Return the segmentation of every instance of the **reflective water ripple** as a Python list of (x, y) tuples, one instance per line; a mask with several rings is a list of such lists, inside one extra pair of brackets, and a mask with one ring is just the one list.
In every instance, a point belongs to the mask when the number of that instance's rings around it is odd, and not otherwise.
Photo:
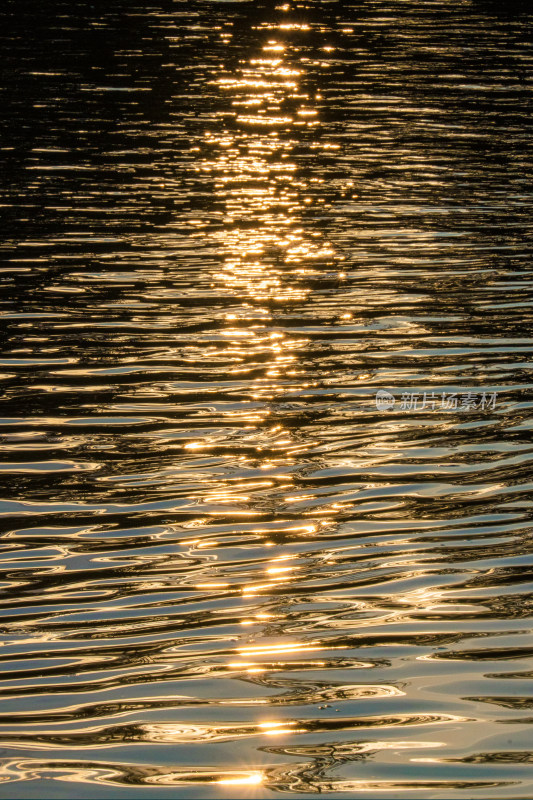
[[(13, 798), (65, 796), (74, 781), (79, 798), (199, 798), (333, 795), (338, 797), (527, 798), (533, 790), (531, 731), (533, 528), (531, 182), (531, 11), (525, 3), (463, 2), (280, 2), (112, 3), (108, 9), (56, 0), (39, 8), (6, 0), (1, 38), (9, 63), (3, 94), (6, 235), (2, 242), (1, 478), (0, 796)], [(387, 409), (376, 407), (377, 390), (389, 392)]]

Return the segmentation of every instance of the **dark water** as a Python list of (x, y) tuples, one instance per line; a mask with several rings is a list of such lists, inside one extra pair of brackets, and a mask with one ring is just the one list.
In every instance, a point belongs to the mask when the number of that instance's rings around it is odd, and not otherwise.
[[(336, 797), (525, 798), (533, 794), (533, 593), (533, 459), (531, 201), (531, 12), (521, 3), (449, 2), (204, 2), (28, 3), (4, 2), (0, 46), (9, 63), (2, 96), (4, 180), (2, 414), (2, 681), (0, 685), (0, 794), (6, 798), (211, 798), (331, 795)], [(397, 399), (393, 410), (376, 409), (376, 390), (386, 389)]]

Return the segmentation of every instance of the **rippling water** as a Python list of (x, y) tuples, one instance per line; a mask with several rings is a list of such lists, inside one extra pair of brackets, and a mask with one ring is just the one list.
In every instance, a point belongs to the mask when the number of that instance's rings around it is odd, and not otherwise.
[[(533, 530), (531, 179), (531, 16), (525, 4), (399, 0), (240, 2), (210, 0), (94, 5), (56, 0), (40, 6), (5, 0), (1, 35), (9, 66), (2, 96), (6, 235), (3, 241), (2, 465), (2, 680), (0, 684), (0, 792), (4, 798), (71, 797), (90, 798), (214, 798), (330, 794), (341, 797), (522, 798), (533, 794), (532, 602)], [(374, 402), (379, 388), (394, 395), (394, 408), (380, 411)], [(476, 409), (463, 399), (477, 393)]]

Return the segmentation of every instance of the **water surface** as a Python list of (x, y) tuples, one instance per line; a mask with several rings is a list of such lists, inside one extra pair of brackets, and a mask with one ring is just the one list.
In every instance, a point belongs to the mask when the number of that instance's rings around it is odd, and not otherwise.
[[(2, 246), (2, 471), (0, 793), (5, 798), (119, 798), (337, 797), (526, 798), (533, 793), (532, 735), (533, 419), (532, 413), (531, 120), (532, 15), (522, 3), (364, 0), (360, 2), (172, 2), (88, 4), (56, 0), (39, 6), (5, 2), (0, 45), (9, 62), (2, 95), (5, 233)], [(393, 410), (375, 408), (379, 388), (395, 396)], [(442, 408), (442, 396), (455, 396), (459, 407)]]

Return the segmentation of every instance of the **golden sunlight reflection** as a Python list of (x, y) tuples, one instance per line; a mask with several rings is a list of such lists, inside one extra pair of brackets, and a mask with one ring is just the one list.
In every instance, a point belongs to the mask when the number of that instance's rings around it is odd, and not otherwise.
[(265, 735), (271, 736), (298, 733), (304, 733), (307, 729), (302, 727), (296, 728), (297, 723), (293, 721), (275, 722), (269, 722), (258, 723), (258, 728), (262, 730)]
[(303, 643), (293, 642), (295, 643), (276, 644), (252, 646), (245, 648), (238, 648), (238, 652), (242, 657), (249, 656), (254, 656), (273, 655), (310, 652), (322, 649), (322, 645), (318, 642)]
[(243, 775), (240, 775), (232, 777), (219, 779), (217, 782), (221, 785), (257, 785), (263, 783), (263, 773), (259, 772), (254, 772)]
[(2, 550), (0, 737), (0, 797), (69, 796), (75, 782), (81, 797), (263, 798), (448, 796), (533, 797), (524, 777), (531, 766), (531, 536), (533, 289), (526, 245), (528, 88), (523, 78), (532, 62), (524, 0), (416, 3), (217, 0), (189, 3), (108, 4), (59, 2), (29, 22), (24, 3), (11, 1), (3, 109), (8, 118), (5, 271), (0, 312), (7, 322), (0, 374), (5, 409), (0, 439)]
[[(222, 317), (225, 322), (213, 351), (231, 379), (247, 380), (260, 405), (239, 418), (245, 425), (241, 434), (264, 462), (256, 465), (260, 470), (286, 463), (310, 446), (280, 424), (267, 427), (273, 401), (290, 391), (299, 392), (309, 387), (300, 358), (310, 339), (277, 329), (276, 314), (308, 300), (310, 289), (309, 279), (334, 270), (342, 258), (315, 227), (306, 231), (305, 215), (315, 202), (317, 177), (312, 177), (298, 164), (297, 151), (305, 138), (309, 151), (339, 146), (316, 137), (315, 128), (320, 125), (318, 109), (313, 106), (320, 94), (306, 86), (305, 61), (290, 36), (302, 36), (312, 28), (306, 21), (283, 17), (276, 23), (261, 23), (256, 26), (260, 40), (256, 53), (230, 71), (221, 67), (211, 80), (224, 104), (203, 137), (203, 156), (196, 164), (197, 171), (211, 178), (220, 225), (213, 234), (219, 246), (219, 265), (213, 270), (211, 287), (230, 303)], [(281, 480), (250, 483), (227, 483), (203, 490), (202, 501), (241, 514), (256, 514), (253, 498), (258, 489), (290, 489), (291, 475)], [(241, 589), (245, 597), (270, 591), (293, 578), (290, 570), (273, 567), (267, 571), (268, 581), (251, 583)], [(184, 444), (186, 451), (206, 451), (213, 441), (197, 438)], [(318, 527), (311, 523), (302, 527), (302, 533), (314, 534)], [(329, 508), (332, 514), (342, 511), (341, 505)], [(273, 451), (279, 453), (282, 459), (273, 459)]]
[[(210, 173), (214, 179), (216, 196), (224, 208), (224, 225), (218, 234), (224, 256), (220, 271), (215, 277), (216, 285), (235, 295), (255, 302), (304, 300), (309, 290), (296, 279), (289, 265), (295, 261), (333, 258), (334, 252), (328, 244), (316, 243), (298, 223), (298, 213), (302, 208), (307, 182), (298, 172), (293, 153), (297, 141), (294, 137), (295, 129), (302, 125), (312, 127), (318, 125), (317, 112), (308, 93), (300, 89), (302, 69), (292, 63), (297, 49), (275, 38), (269, 38), (262, 46), (263, 55), (241, 63), (235, 74), (220, 75), (215, 81), (230, 110), (220, 112), (220, 121), (224, 122), (222, 132), (205, 132), (205, 144), (211, 156), (198, 166), (198, 170)], [(281, 352), (292, 343), (282, 342), (272, 367), (284, 367), (294, 359)], [(310, 29), (306, 23), (284, 23), (278, 26), (268, 25), (269, 30), (277, 27), (284, 32)], [(240, 311), (231, 315), (234, 320), (247, 319), (249, 307), (244, 303)], [(264, 308), (265, 320), (271, 316)]]

